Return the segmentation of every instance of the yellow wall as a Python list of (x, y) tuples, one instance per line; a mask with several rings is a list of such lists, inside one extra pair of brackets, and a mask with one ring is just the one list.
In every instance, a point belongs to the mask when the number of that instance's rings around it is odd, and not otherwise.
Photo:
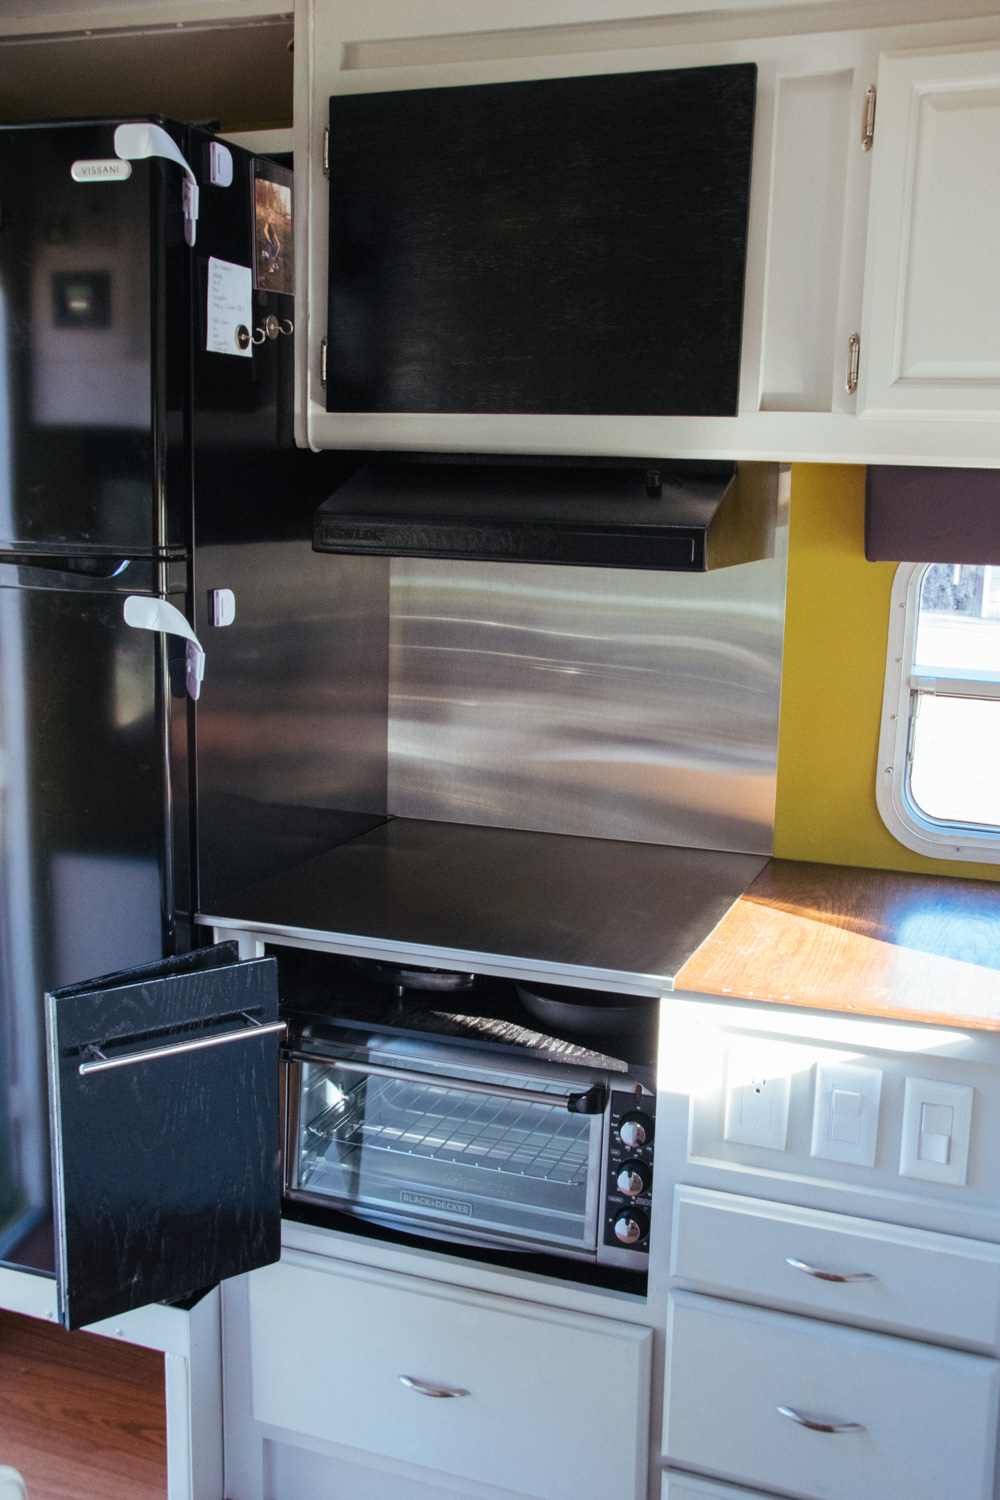
[(1000, 880), (1000, 866), (926, 858), (898, 844), (883, 824), (876, 806), (875, 783), (891, 586), (896, 564), (866, 562), (864, 555), (864, 467), (796, 464), (792, 471), (788, 573), (774, 852), (778, 857)]

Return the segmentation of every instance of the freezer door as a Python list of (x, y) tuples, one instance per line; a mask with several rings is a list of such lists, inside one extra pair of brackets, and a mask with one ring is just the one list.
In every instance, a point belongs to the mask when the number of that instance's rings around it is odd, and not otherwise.
[(240, 962), (232, 942), (52, 992), (46, 996), (48, 1057), (59, 1302), (63, 1325), (72, 1329), (152, 1302), (179, 1300), (216, 1282), (278, 1260), (280, 1252), (279, 1041), (277, 963), (269, 958)]
[[(187, 318), (184, 286), (187, 258), (181, 215), (181, 170), (159, 160), (117, 161), (113, 122), (0, 128), (0, 344), (5, 352), (0, 371), (0, 546), (37, 551), (161, 555), (182, 549), (187, 541), (188, 490), (182, 466)], [(110, 164), (116, 175), (100, 175)]]

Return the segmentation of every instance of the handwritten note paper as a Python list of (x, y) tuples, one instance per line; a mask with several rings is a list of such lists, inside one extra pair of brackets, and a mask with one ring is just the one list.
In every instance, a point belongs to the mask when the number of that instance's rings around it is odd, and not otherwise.
[(207, 303), (207, 351), (252, 358), (252, 268), (209, 257)]

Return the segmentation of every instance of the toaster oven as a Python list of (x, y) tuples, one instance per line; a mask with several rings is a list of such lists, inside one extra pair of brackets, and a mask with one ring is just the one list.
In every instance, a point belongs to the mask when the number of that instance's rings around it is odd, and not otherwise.
[(285, 1193), (288, 1200), (334, 1209), (387, 1227), (473, 1245), (537, 1251), (642, 1271), (648, 1261), (655, 1097), (646, 1083), (626, 1072), (562, 1061), (498, 1046), (491, 1051), (448, 1039), (308, 1018), (292, 1023), (285, 1052)]

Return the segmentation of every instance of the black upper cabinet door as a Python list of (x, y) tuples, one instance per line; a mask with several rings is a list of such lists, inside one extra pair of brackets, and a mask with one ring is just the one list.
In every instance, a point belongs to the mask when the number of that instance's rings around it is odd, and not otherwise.
[(60, 1310), (66, 1328), (75, 1328), (152, 1302), (179, 1299), (218, 1281), (278, 1260), (280, 1252), (280, 1168), (278, 1078), (277, 965), (271, 958), (238, 963), (236, 945), (229, 943), (56, 991), (47, 996), (47, 1013), (54, 1192)]
[(334, 411), (685, 415), (736, 415), (737, 406), (756, 70), (749, 64), (337, 96), (330, 100), (330, 243), (327, 410)]

